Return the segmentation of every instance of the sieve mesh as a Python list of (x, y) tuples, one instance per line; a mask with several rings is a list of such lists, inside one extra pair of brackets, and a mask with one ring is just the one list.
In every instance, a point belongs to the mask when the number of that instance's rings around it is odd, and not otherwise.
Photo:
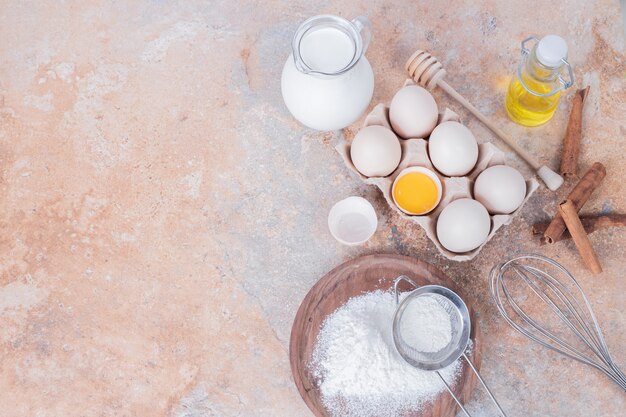
[[(484, 388), (502, 416), (507, 417), (487, 385), (480, 375), (472, 362), (464, 352), (468, 345), (471, 328), (469, 312), (463, 300), (453, 291), (439, 285), (429, 285), (418, 287), (415, 282), (403, 274), (394, 280), (394, 288), (397, 307), (393, 322), (393, 337), (396, 348), (401, 357), (408, 363), (416, 368), (424, 370), (435, 371), (456, 403), (467, 417), (471, 417), (469, 413), (439, 371), (454, 362), (462, 356)], [(402, 325), (404, 321), (409, 319), (408, 315), (413, 314), (420, 309), (419, 305), (414, 309), (407, 310), (408, 306), (417, 301), (419, 297), (433, 297), (448, 314), (451, 322), (451, 341), (437, 352), (423, 352), (408, 343), (407, 339), (402, 333), (401, 328), (408, 328)], [(416, 289), (412, 291), (399, 303), (398, 285), (403, 281), (409, 283)]]
[[(458, 295), (444, 287), (431, 285), (421, 287), (407, 295), (398, 307), (394, 320), (393, 327), (394, 342), (399, 354), (410, 364), (415, 367), (426, 370), (437, 370), (449, 365), (458, 359), (467, 347), (471, 326), (467, 308)], [(435, 352), (426, 352), (420, 350), (411, 344), (411, 340), (402, 332), (409, 327), (411, 312), (415, 312), (415, 308), (407, 308), (421, 297), (429, 297), (437, 302), (449, 316), (451, 327), (451, 340), (446, 346)]]

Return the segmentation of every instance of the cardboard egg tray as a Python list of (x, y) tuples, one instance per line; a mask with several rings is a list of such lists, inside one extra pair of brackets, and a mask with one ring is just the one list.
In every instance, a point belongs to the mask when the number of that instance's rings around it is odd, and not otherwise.
[[(436, 234), (436, 221), (443, 208), (453, 201), (460, 198), (473, 198), (473, 183), (477, 176), (486, 168), (496, 165), (505, 165), (505, 155), (501, 150), (491, 143), (478, 143), (479, 153), (477, 163), (473, 169), (467, 176), (459, 177), (447, 177), (439, 173), (433, 166), (429, 158), (427, 150), (427, 140), (422, 138), (404, 139), (400, 138), (402, 153), (400, 164), (392, 174), (386, 177), (366, 177), (361, 174), (352, 163), (350, 155), (350, 144), (343, 142), (337, 145), (336, 149), (343, 159), (347, 167), (360, 177), (364, 183), (377, 186), (382, 192), (388, 204), (403, 217), (421, 226), (425, 231), (428, 237), (445, 257), (454, 261), (465, 261), (473, 259), (493, 236), (502, 226), (510, 223), (539, 185), (538, 181), (533, 177), (526, 180), (527, 190), (524, 201), (516, 211), (507, 215), (491, 215), (491, 228), (487, 239), (477, 248), (469, 252), (457, 253), (449, 251), (441, 245)], [(392, 196), (392, 186), (395, 179), (402, 170), (412, 166), (419, 166), (428, 168), (437, 174), (441, 181), (443, 189), (442, 197), (439, 205), (431, 212), (422, 216), (409, 215), (401, 211), (394, 202)], [(374, 125), (380, 125), (393, 130), (389, 122), (388, 107), (381, 103), (376, 106), (366, 117), (363, 127)], [(437, 124), (447, 121), (459, 121), (458, 115), (452, 111), (446, 108), (439, 116)], [(413, 83), (408, 79), (405, 85)]]

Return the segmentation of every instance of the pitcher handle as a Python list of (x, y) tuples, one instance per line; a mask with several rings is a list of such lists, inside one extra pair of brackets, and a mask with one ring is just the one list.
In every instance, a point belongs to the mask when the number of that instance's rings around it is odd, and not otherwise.
[(359, 16), (352, 20), (353, 25), (355, 26), (360, 33), (362, 40), (362, 52), (364, 55), (368, 48), (372, 35), (372, 25), (370, 21), (367, 17), (363, 16)]

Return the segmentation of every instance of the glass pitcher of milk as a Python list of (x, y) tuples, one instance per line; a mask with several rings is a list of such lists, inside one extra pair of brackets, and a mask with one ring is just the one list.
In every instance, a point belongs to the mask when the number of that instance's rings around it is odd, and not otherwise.
[(355, 122), (367, 108), (373, 95), (374, 81), (372, 68), (364, 55), (371, 38), (371, 25), (368, 19), (362, 16), (350, 21), (337, 16), (321, 15), (310, 18), (300, 25), (292, 41), (292, 51), (283, 68), (281, 83), (282, 95), (288, 109), (297, 120), (308, 127), (323, 131), (341, 129)]

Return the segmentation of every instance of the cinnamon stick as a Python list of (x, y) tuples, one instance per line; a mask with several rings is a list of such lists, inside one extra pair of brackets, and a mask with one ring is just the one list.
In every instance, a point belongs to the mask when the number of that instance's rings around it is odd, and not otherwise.
[(559, 211), (571, 235), (577, 249), (584, 263), (593, 273), (597, 274), (602, 272), (602, 268), (595, 252), (592, 246), (580, 220), (577, 213), (577, 209), (572, 200), (567, 200), (559, 205)]
[(580, 150), (582, 131), (583, 106), (590, 89), (588, 85), (586, 88), (578, 90), (574, 96), (572, 103), (572, 107), (563, 143), (560, 170), (561, 175), (567, 179), (572, 178), (576, 178), (577, 174), (577, 167)]
[[(611, 214), (607, 215), (593, 216), (580, 217), (580, 219), (585, 231), (588, 235), (600, 229), (612, 227), (626, 226), (626, 214)], [(539, 223), (535, 223), (532, 227), (532, 231), (533, 235), (543, 235), (551, 222), (541, 222)], [(555, 242), (572, 238), (570, 234), (566, 229), (555, 241)], [(546, 244), (542, 238), (540, 245)]]
[[(592, 193), (599, 185), (602, 180), (606, 175), (606, 168), (600, 163), (596, 161), (592, 166), (585, 174), (568, 195), (567, 199), (571, 200), (578, 213)], [(543, 235), (545, 242), (552, 244), (559, 238), (566, 229), (565, 222), (558, 211)]]

